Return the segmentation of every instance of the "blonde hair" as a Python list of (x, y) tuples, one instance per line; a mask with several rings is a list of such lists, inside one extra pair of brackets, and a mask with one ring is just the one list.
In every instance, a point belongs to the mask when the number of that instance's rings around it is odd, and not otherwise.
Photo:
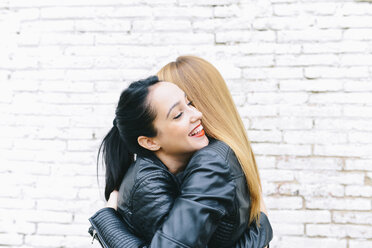
[(216, 68), (211, 64), (205, 60), (194, 56), (179, 56), (175, 62), (171, 62), (163, 67), (157, 74), (160, 80), (174, 83), (180, 87), (187, 95), (190, 100), (192, 100), (196, 108), (204, 114), (202, 120), (204, 129), (209, 136), (222, 141), (231, 147), (239, 161), (246, 178), (247, 184), (251, 199), (250, 217), (249, 222), (256, 220), (259, 224), (261, 192), (261, 184), (258, 170), (253, 152), (246, 132), (242, 121), (230, 93), (224, 80)]

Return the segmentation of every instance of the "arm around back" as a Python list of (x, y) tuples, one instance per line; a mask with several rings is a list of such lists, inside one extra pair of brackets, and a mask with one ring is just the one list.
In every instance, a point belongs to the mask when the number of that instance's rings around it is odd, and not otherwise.
[(156, 233), (151, 243), (151, 247), (165, 247), (169, 248), (176, 247), (206, 247), (210, 238), (216, 229), (222, 217), (229, 213), (232, 209), (235, 193), (235, 187), (226, 161), (223, 157), (211, 150), (206, 149), (202, 149), (193, 156), (184, 173), (184, 179), (181, 186), (181, 194), (176, 200), (167, 218), (160, 229)]

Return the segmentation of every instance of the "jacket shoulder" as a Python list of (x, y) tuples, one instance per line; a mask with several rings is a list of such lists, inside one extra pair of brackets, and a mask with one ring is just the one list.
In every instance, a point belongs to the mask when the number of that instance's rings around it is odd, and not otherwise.
[(219, 140), (211, 139), (209, 145), (203, 148), (195, 153), (195, 156), (201, 156), (205, 155), (210, 156), (218, 156), (224, 160), (225, 161), (227, 161), (229, 155), (232, 151), (232, 149), (224, 142)]

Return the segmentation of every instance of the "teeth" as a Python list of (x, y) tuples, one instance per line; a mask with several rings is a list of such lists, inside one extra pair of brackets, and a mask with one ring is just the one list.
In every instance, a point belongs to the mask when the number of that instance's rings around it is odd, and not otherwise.
[(199, 133), (203, 130), (203, 128), (201, 125), (193, 131), (194, 132), (189, 135), (189, 136), (193, 136)]

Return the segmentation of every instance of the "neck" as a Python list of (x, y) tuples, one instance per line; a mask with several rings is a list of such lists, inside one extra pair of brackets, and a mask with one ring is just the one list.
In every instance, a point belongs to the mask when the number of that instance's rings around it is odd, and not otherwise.
[(183, 171), (187, 164), (192, 154), (174, 155), (165, 154), (163, 151), (159, 151), (155, 152), (155, 154), (163, 163), (168, 169), (172, 174), (176, 174), (181, 171)]

